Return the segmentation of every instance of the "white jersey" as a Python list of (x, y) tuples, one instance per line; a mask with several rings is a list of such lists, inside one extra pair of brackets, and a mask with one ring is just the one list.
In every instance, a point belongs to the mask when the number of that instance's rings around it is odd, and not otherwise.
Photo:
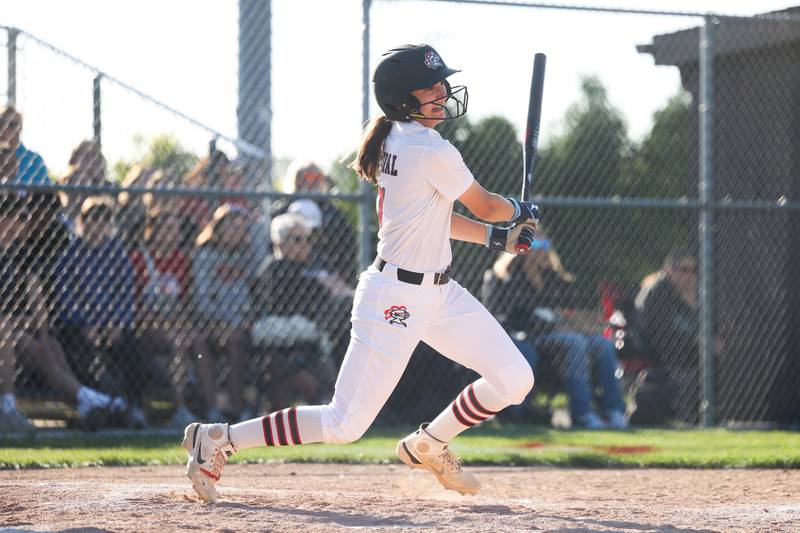
[(379, 179), (378, 213), (380, 226), (377, 249), (379, 256), (389, 263), (414, 272), (439, 272), (451, 263), (450, 229), (453, 204), (475, 180), (457, 149), (434, 130), (413, 122), (395, 122), (385, 142)]

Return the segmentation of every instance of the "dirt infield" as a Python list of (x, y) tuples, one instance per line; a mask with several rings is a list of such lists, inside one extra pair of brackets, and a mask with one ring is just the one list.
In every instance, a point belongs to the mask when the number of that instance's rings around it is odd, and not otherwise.
[(30, 530), (109, 531), (167, 531), (171, 530), (328, 532), (358, 529), (397, 530), (483, 531), (488, 532), (534, 530), (571, 532), (622, 531), (800, 531), (800, 470), (595, 470), (532, 468), (473, 468), (484, 484), (481, 496), (466, 498), (442, 489), (431, 475), (396, 465), (322, 465), (278, 464), (274, 465), (229, 465), (221, 489), (224, 501), (216, 506), (199, 503), (179, 467), (84, 468), (80, 469), (11, 471), (0, 472), (0, 531)]

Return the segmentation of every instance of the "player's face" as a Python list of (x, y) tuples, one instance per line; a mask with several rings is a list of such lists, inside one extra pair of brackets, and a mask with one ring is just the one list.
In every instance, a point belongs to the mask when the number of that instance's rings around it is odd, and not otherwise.
[(426, 127), (433, 127), (443, 122), (446, 117), (446, 111), (445, 106), (448, 96), (448, 92), (443, 80), (427, 88), (412, 91), (411, 95), (415, 97), (422, 105), (420, 110), (422, 115), (429, 118), (417, 120)]

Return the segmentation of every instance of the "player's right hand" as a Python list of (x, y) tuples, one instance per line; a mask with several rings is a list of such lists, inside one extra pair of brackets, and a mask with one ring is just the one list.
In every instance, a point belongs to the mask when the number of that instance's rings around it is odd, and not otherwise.
[[(516, 224), (509, 228), (509, 242), (505, 249), (509, 253), (517, 255), (527, 255), (530, 251), (535, 235), (536, 225), (529, 223), (519, 223), (521, 224)], [(526, 246), (520, 248), (517, 246), (520, 242), (522, 238)]]
[(539, 206), (531, 202), (525, 201), (519, 201), (513, 198), (507, 198), (507, 200), (511, 202), (514, 207), (515, 211), (514, 215), (510, 221), (510, 224), (529, 224), (534, 226), (534, 228), (538, 226), (540, 219), (540, 210)]

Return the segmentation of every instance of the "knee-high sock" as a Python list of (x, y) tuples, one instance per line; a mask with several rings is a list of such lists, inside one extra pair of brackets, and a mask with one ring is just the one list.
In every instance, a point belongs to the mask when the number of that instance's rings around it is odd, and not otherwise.
[(305, 444), (323, 441), (322, 434), (321, 412), (319, 406), (303, 406), (284, 409), (265, 416), (249, 420), (230, 426), (230, 434), (232, 443), (237, 450), (262, 446), (280, 446)]
[(448, 442), (465, 430), (478, 424), (490, 418), (509, 404), (501, 397), (487, 380), (481, 378), (465, 388), (449, 406), (443, 411), (427, 426), (426, 431), (437, 440)]

